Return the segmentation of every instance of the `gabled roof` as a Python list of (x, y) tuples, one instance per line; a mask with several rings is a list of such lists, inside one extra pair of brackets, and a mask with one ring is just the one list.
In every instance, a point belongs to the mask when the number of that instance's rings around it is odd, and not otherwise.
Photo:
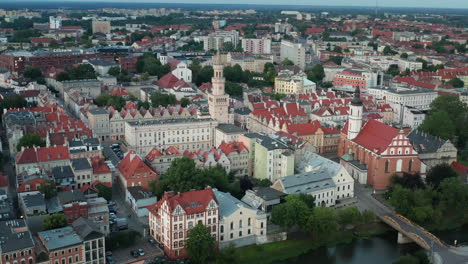
[(170, 73), (168, 73), (159, 79), (156, 83), (158, 85), (164, 88), (173, 88), (176, 84), (176, 83), (180, 81), (174, 74)]
[(218, 203), (214, 194), (211, 188), (205, 188), (207, 189), (190, 191), (188, 192), (175, 194), (174, 192), (166, 192), (163, 196), (161, 200), (157, 202), (151, 210), (154, 214), (160, 208), (165, 201), (168, 201), (169, 209), (171, 213), (175, 210), (177, 206), (181, 206), (182, 209), (188, 214), (200, 213), (205, 211), (209, 204), (213, 200), (217, 205)]
[(50, 146), (52, 147), (29, 148), (25, 149), (17, 154), (16, 159), (16, 164), (25, 164), (39, 162), (46, 162), (60, 160), (64, 160), (69, 159), (69, 151), (67, 146)]
[(433, 153), (438, 151), (447, 141), (440, 138), (424, 132), (422, 131), (416, 130), (412, 130), (407, 136), (410, 142), (418, 153)]
[(288, 133), (298, 136), (311, 135), (315, 134), (320, 127), (321, 129), (321, 125), (319, 121), (315, 120), (310, 123), (293, 124), (289, 124), (287, 125), (287, 129)]
[(127, 153), (127, 154), (120, 162), (118, 166), (119, 171), (121, 172), (124, 177), (128, 179), (132, 177), (137, 174), (143, 175), (145, 173), (157, 173), (149, 166), (137, 155), (132, 151), (131, 151)]
[(360, 132), (357, 137), (352, 140), (356, 143), (373, 152), (379, 154), (384, 151), (391, 142), (394, 137), (398, 135), (398, 129), (375, 120), (370, 119), (364, 126)]

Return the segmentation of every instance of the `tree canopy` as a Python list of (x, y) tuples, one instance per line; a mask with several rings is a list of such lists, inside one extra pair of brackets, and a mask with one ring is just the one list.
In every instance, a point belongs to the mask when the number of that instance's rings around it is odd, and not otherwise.
[(65, 215), (60, 213), (54, 213), (56, 214), (49, 215), (44, 218), (43, 225), (44, 229), (47, 230), (55, 229), (67, 226), (68, 223)]
[(117, 95), (113, 95), (106, 93), (101, 93), (99, 96), (94, 99), (94, 103), (98, 106), (111, 106), (120, 111), (126, 103), (126, 101), (124, 97)]
[(435, 166), (431, 168), (428, 172), (426, 176), (426, 180), (427, 184), (429, 184), (437, 188), (438, 188), (442, 181), (447, 178), (456, 177), (458, 176), (457, 172), (448, 164), (447, 163), (443, 163)]
[(42, 139), (39, 134), (35, 133), (28, 133), (21, 137), (17, 145), (17, 151), (20, 151), (23, 146), (27, 148), (29, 148), (35, 146), (40, 147), (44, 147), (46, 144), (45, 140)]
[(136, 69), (137, 73), (145, 73), (145, 72), (152, 76), (156, 76), (159, 78), (170, 72), (170, 66), (169, 64), (163, 65), (161, 64), (160, 60), (155, 57), (152, 53), (146, 53), (138, 57), (136, 65)]
[(47, 181), (37, 189), (44, 194), (45, 199), (49, 199), (56, 196), (57, 194), (57, 187), (54, 181), (51, 180)]
[(57, 81), (76, 80), (96, 79), (97, 75), (92, 65), (88, 64), (81, 64), (76, 67), (71, 68), (64, 72), (59, 73), (57, 76)]
[(224, 192), (229, 192), (235, 196), (239, 196), (240, 192), (240, 187), (238, 181), (230, 182), (224, 168), (220, 166), (205, 168), (197, 168), (194, 161), (188, 157), (183, 157), (173, 161), (169, 169), (163, 174), (158, 183), (152, 181), (151, 188), (152, 192), (156, 194), (159, 198), (165, 191), (186, 192), (192, 189), (203, 189), (208, 186), (210, 186)]
[(166, 107), (169, 105), (175, 105), (176, 103), (176, 98), (174, 94), (165, 94), (158, 92), (159, 93), (155, 93), (150, 96), (151, 102), (153, 107), (156, 107), (154, 108), (161, 106)]
[(215, 243), (215, 238), (211, 236), (211, 231), (209, 227), (207, 227), (200, 223), (199, 223), (194, 227), (188, 231), (186, 246), (189, 257), (194, 263), (207, 263), (207, 260), (214, 255)]
[(454, 78), (448, 81), (448, 83), (452, 85), (455, 88), (463, 88), (464, 86), (464, 82), (460, 79), (457, 77), (455, 78)]
[(316, 83), (321, 82), (325, 76), (324, 69), (322, 65), (320, 64), (315, 64), (311, 69), (307, 70), (307, 78), (312, 81)]
[(431, 108), (429, 114), (418, 129), (444, 139), (450, 139), (458, 148), (461, 155), (466, 157), (468, 153), (465, 149), (467, 147), (468, 135), (468, 108), (466, 104), (461, 101), (456, 95), (441, 94), (431, 104)]

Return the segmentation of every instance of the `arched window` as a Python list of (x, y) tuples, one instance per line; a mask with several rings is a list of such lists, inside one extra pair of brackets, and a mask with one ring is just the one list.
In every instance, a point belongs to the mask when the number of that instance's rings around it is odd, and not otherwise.
[(411, 160), (413, 159), (409, 160), (408, 171), (409, 172), (413, 171), (412, 170), (413, 160)]
[(385, 163), (385, 173), (388, 173), (389, 171), (389, 160), (386, 160)]
[(401, 172), (402, 170), (402, 161), (400, 158), (398, 161), (397, 159), (396, 168), (396, 172)]

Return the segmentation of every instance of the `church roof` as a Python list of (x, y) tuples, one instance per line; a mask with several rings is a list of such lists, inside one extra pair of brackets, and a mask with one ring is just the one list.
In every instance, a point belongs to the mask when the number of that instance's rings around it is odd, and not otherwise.
[(398, 134), (398, 129), (375, 120), (370, 119), (364, 126), (358, 135), (353, 141), (358, 144), (371, 151), (375, 152), (379, 154), (384, 151), (391, 142), (394, 137)]

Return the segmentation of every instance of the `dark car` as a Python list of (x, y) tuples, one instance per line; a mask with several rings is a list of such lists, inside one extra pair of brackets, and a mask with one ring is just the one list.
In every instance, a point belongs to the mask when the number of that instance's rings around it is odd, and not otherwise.
[(137, 251), (139, 250), (132, 250), (131, 253), (132, 257), (137, 258), (141, 257), (140, 256), (139, 252)]
[(109, 211), (109, 213), (112, 213), (117, 214), (118, 211), (114, 208), (110, 208)]

